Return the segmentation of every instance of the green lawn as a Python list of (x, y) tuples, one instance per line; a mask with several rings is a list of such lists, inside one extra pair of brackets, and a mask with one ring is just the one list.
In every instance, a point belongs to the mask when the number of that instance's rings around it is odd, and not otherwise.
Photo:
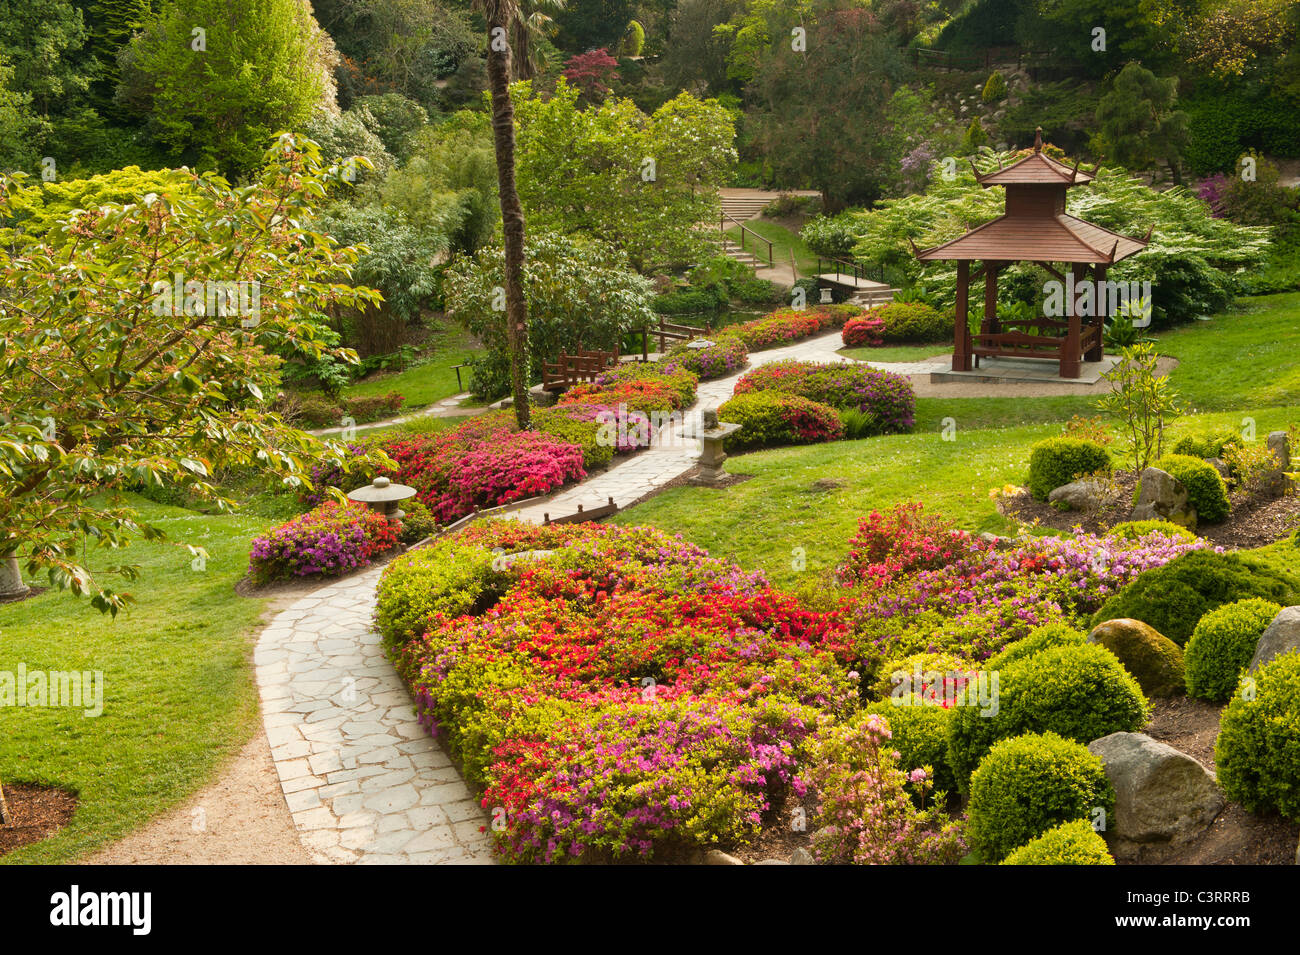
[[(773, 243), (773, 264), (777, 266), (789, 266), (792, 254), (795, 268), (799, 275), (807, 277), (816, 274), (817, 257), (797, 234), (776, 223), (761, 218), (744, 222), (747, 228)], [(734, 241), (740, 243), (740, 228), (733, 225), (726, 233)], [(753, 252), (755, 243), (751, 235), (745, 237), (746, 248)], [(756, 254), (761, 260), (766, 258), (766, 245), (759, 243), (760, 249)]]
[(944, 344), (936, 345), (912, 345), (869, 347), (842, 348), (837, 353), (849, 359), (877, 362), (909, 362), (944, 356), (951, 356), (952, 346)]
[(78, 793), (80, 804), (69, 826), (50, 839), (0, 857), (6, 863), (65, 863), (133, 830), (214, 779), (222, 763), (251, 737), (257, 720), (257, 695), (250, 661), (252, 641), (264, 601), (237, 597), (232, 588), (246, 570), (250, 540), (269, 523), (254, 517), (206, 516), (134, 498), (142, 513), (176, 539), (205, 547), (209, 554), (204, 571), (192, 569), (190, 552), (172, 545), (138, 541), (125, 551), (91, 564), (131, 562), (141, 565), (141, 578), (125, 587), (138, 601), (114, 620), (89, 608), (88, 601), (52, 590), (25, 602), (0, 606), (0, 669), (13, 672), (21, 662), (30, 671), (102, 671), (105, 702), (102, 716), (87, 718), (80, 709), (15, 707), (4, 711), (0, 750), (0, 780), (58, 785)]
[[(344, 397), (365, 397), (397, 392), (406, 397), (402, 410), (422, 408), (465, 391), (457, 383), (455, 365), (464, 363), (473, 352), (465, 346), (446, 351), (441, 351), (431, 359), (400, 372), (375, 373), (344, 389)], [(468, 369), (461, 369), (462, 384), (468, 385)]]

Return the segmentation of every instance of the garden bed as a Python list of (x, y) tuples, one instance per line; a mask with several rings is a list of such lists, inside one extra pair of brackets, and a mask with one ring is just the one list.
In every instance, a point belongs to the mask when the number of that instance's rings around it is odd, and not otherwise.
[[(1195, 531), (1198, 536), (1218, 546), (1247, 549), (1265, 546), (1283, 539), (1300, 523), (1300, 495), (1294, 494), (1280, 497), (1232, 495), (1232, 511), (1227, 519), (1216, 524), (1199, 523)], [(1114, 473), (1113, 484), (1100, 507), (1089, 511), (1061, 510), (1046, 501), (1035, 500), (1027, 491), (999, 499), (998, 509), (1003, 515), (1024, 523), (1066, 532), (1077, 526), (1090, 533), (1103, 533), (1112, 526), (1128, 521), (1132, 511), (1137, 475), (1131, 471), (1118, 471)]]
[(12, 824), (0, 826), (0, 857), (18, 848), (48, 839), (69, 823), (77, 807), (77, 796), (60, 788), (33, 784), (5, 783), (4, 788), (6, 802), (13, 819)]

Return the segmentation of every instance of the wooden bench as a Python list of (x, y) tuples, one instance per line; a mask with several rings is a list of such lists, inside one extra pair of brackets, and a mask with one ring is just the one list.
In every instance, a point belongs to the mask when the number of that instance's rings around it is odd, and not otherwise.
[(593, 381), (596, 376), (618, 361), (618, 352), (580, 351), (576, 354), (572, 355), (562, 353), (556, 362), (543, 362), (543, 389), (552, 392), (562, 392), (578, 384)]

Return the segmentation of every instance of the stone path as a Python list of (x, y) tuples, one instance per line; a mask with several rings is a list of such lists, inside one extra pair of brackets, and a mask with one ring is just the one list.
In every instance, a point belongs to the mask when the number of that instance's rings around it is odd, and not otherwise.
[[(281, 788), (304, 846), (318, 864), (479, 863), (492, 862), (491, 839), (481, 830), (490, 820), (442, 747), (417, 720), (408, 690), (386, 657), (372, 621), (379, 567), (319, 589), (278, 614), (262, 633), (253, 655), (265, 726)], [(661, 443), (543, 502), (511, 513), (517, 519), (540, 522), (548, 511), (556, 516), (604, 504), (611, 495), (622, 508), (694, 467), (699, 453), (698, 442), (681, 437), (681, 423), (666, 427)], [(751, 367), (782, 359), (836, 361), (841, 336), (836, 332), (751, 356)], [(742, 373), (699, 385), (697, 409), (715, 407), (731, 395)]]
[(442, 747), (416, 719), (410, 694), (385, 655), (371, 619), (380, 567), (317, 590), (277, 615), (262, 633), (253, 655), (264, 721), (281, 787), (304, 845), (317, 863), (474, 863), (491, 861), (490, 839), (478, 829), (490, 822)]

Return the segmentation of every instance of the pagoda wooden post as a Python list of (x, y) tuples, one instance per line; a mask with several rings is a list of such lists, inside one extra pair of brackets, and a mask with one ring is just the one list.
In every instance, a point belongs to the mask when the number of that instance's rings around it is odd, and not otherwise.
[[(1077, 296), (1067, 295), (1068, 328), (1065, 342), (1062, 349), (1059, 365), (1059, 376), (1063, 378), (1080, 378), (1080, 362), (1081, 352), (1080, 325), (1081, 319), (1077, 312)], [(1066, 286), (1068, 290), (1075, 290), (1075, 266), (1072, 262), (1069, 266)]]
[(952, 364), (952, 371), (972, 371), (972, 356), (968, 314), (968, 301), (970, 262), (966, 260), (958, 260), (957, 266), (956, 299), (954, 309), (954, 332), (955, 346)]
[(1107, 297), (1104, 290), (1108, 266), (1104, 264), (1098, 264), (1093, 267), (1095, 314), (1092, 324), (1097, 328), (1095, 343), (1088, 350), (1085, 356), (1085, 360), (1091, 362), (1099, 362), (1103, 360), (1104, 354), (1103, 338), (1104, 334), (1104, 325), (1107, 314)]

